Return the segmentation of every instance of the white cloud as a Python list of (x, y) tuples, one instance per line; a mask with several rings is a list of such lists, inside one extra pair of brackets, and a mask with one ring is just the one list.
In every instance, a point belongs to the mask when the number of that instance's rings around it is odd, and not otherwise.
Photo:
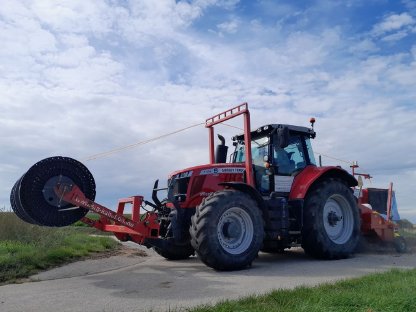
[[(416, 63), (411, 64), (413, 65), (408, 66), (402, 65), (396, 66), (388, 71), (387, 73), (387, 77), (394, 83), (400, 85), (409, 86), (409, 87), (416, 84)], [(411, 93), (416, 94), (416, 91)]]
[[(42, 23), (46, 28), (50, 28), (57, 32), (72, 33), (93, 33), (97, 34), (109, 32), (114, 21), (113, 9), (104, 2), (94, 2), (78, 0), (67, 0), (56, 2), (52, 2), (37, 0), (30, 3), (30, 8), (33, 13)], [(119, 8), (113, 8), (117, 10)]]
[(232, 19), (232, 20), (218, 24), (217, 27), (222, 35), (222, 33), (226, 33), (233, 34), (237, 32), (239, 26), (239, 22), (238, 19)]
[(373, 31), (375, 34), (380, 35), (389, 32), (399, 30), (409, 25), (413, 25), (415, 22), (414, 18), (412, 16), (405, 12), (406, 13), (398, 14), (393, 14), (386, 17), (385, 17), (383, 21), (378, 24), (374, 26)]
[(350, 51), (353, 53), (365, 54), (378, 51), (379, 49), (375, 43), (370, 39), (366, 38), (349, 48), (349, 52)]
[(407, 12), (399, 14), (393, 14), (386, 17), (379, 23), (375, 25), (372, 30), (372, 35), (376, 37), (380, 37), (382, 41), (388, 42), (392, 42), (400, 40), (406, 37), (413, 32), (416, 24), (416, 20), (408, 13)]
[(397, 41), (402, 39), (406, 37), (408, 34), (408, 32), (406, 31), (400, 31), (386, 36), (385, 36), (381, 39), (382, 41), (391, 42)]

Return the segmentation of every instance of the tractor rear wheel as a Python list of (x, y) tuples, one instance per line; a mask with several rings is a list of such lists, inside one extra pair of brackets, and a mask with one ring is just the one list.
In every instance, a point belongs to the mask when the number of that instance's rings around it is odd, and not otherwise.
[(359, 238), (360, 226), (359, 211), (354, 197), (350, 189), (343, 181), (331, 178), (321, 182), (309, 192), (305, 200), (303, 226), (302, 233), (302, 246), (307, 254), (317, 258), (326, 259), (338, 259), (345, 258), (352, 254), (356, 248)]
[(208, 197), (196, 208), (196, 212), (192, 217), (192, 223), (190, 231), (191, 237), (191, 243), (203, 263), (217, 270), (235, 270), (242, 269), (250, 265), (257, 255), (262, 245), (264, 234), (263, 218), (260, 210), (256, 202), (247, 194), (234, 190), (219, 191)]

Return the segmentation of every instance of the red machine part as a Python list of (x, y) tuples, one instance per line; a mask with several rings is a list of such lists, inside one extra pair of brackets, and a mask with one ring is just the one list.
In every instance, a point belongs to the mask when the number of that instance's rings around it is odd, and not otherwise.
[[(119, 202), (117, 212), (113, 211), (86, 198), (82, 191), (75, 185), (68, 185), (60, 184), (54, 190), (61, 199), (74, 205), (88, 209), (101, 215), (99, 220), (95, 220), (85, 217), (81, 220), (91, 226), (103, 231), (113, 232), (118, 239), (124, 241), (129, 238), (136, 243), (143, 244), (146, 238), (158, 238), (160, 226), (157, 218), (157, 214), (153, 212), (146, 212), (143, 217), (140, 214), (140, 208), (143, 200), (143, 196), (137, 196), (121, 199)], [(123, 213), (126, 204), (132, 204), (132, 219), (125, 218)]]
[(330, 175), (335, 178), (338, 177), (342, 178), (348, 182), (350, 186), (354, 186), (358, 183), (349, 175), (347, 171), (339, 167), (334, 166), (320, 167), (312, 166), (308, 166), (302, 170), (295, 178), (292, 185), (290, 194), (289, 199), (304, 199), (308, 190), (310, 189), (311, 185), (317, 181), (321, 177), (325, 175)]
[(387, 216), (385, 217), (376, 211), (370, 208), (369, 203), (369, 197), (367, 189), (361, 189), (361, 195), (358, 200), (358, 206), (360, 210), (361, 216), (361, 230), (363, 235), (370, 236), (376, 234), (382, 241), (393, 242), (397, 230), (397, 226), (391, 219), (392, 199), (393, 185), (391, 182), (388, 189), (387, 210)]
[(171, 178), (180, 173), (193, 172), (189, 179), (188, 185), (193, 186), (188, 188), (185, 196), (185, 200), (179, 202), (180, 208), (188, 208), (195, 207), (202, 202), (203, 198), (218, 190), (219, 183), (230, 182), (244, 182), (244, 178), (245, 168), (244, 164), (238, 163), (222, 163), (218, 164), (210, 164), (187, 168), (173, 173), (170, 177)]
[(377, 212), (366, 206), (362, 204), (358, 205), (361, 215), (361, 231), (363, 235), (370, 236), (375, 233), (382, 241), (392, 242), (394, 240), (395, 234), (394, 236), (396, 225), (392, 222), (387, 220)]
[(215, 164), (214, 149), (214, 125), (218, 124), (241, 115), (244, 115), (244, 139), (246, 156), (245, 159), (246, 179), (246, 183), (255, 188), (255, 183), (252, 166), (251, 143), (251, 136), (250, 115), (247, 103), (243, 103), (235, 107), (225, 111), (210, 118), (206, 119), (205, 127), (209, 129), (209, 146), (210, 164)]

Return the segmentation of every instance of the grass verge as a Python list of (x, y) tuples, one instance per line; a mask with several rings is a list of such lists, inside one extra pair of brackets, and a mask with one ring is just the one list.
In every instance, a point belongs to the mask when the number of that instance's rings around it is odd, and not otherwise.
[[(85, 216), (88, 217), (90, 219), (95, 220), (95, 221), (100, 219), (100, 215), (99, 215), (95, 213), (87, 212), (89, 213)], [(89, 228), (90, 226), (85, 223), (81, 221), (78, 221), (74, 223), (70, 226), (82, 227), (86, 227)]]
[(89, 236), (96, 230), (88, 228), (77, 228), (73, 227), (55, 228), (42, 227), (25, 223), (18, 218), (12, 213), (0, 213), (0, 283), (11, 282), (18, 280), (17, 279), (26, 277), (39, 271), (78, 259), (87, 256), (92, 253), (100, 252), (117, 248), (118, 242), (108, 237), (99, 237)]
[(243, 299), (235, 301), (226, 301), (213, 306), (204, 306), (189, 310), (192, 312), (226, 312), (237, 311), (241, 312), (268, 311), (290, 312), (295, 311), (305, 311), (309, 312), (328, 311), (340, 312), (355, 311), (371, 312), (382, 311), (416, 311), (416, 269), (410, 270), (399, 270), (395, 269), (388, 272), (369, 275), (365, 277), (342, 281), (332, 284), (326, 284), (314, 287), (299, 287), (292, 290), (278, 290), (266, 295), (260, 296), (253, 296)]
[(412, 229), (411, 230), (409, 229), (402, 229), (400, 232), (401, 235), (406, 238), (416, 238), (416, 230)]

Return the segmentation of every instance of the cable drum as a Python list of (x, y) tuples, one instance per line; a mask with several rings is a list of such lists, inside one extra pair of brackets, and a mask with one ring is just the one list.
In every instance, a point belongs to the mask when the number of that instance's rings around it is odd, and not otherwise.
[(95, 182), (91, 173), (83, 164), (76, 160), (68, 157), (57, 156), (44, 159), (32, 166), (16, 183), (12, 189), (10, 197), (12, 207), (18, 217), (27, 222), (47, 226), (54, 226), (59, 227), (69, 225), (79, 220), (86, 215), (88, 209), (76, 207), (58, 197), (54, 190), (55, 186), (60, 183), (77, 185), (89, 200), (95, 200)]
[(17, 180), (13, 187), (11, 192), (10, 197), (11, 206), (14, 212), (19, 218), (28, 223), (34, 224), (38, 223), (32, 219), (32, 218), (28, 216), (24, 209), (22, 207), (20, 203), (19, 194), (20, 183), (23, 177), (23, 176), (18, 180)]

